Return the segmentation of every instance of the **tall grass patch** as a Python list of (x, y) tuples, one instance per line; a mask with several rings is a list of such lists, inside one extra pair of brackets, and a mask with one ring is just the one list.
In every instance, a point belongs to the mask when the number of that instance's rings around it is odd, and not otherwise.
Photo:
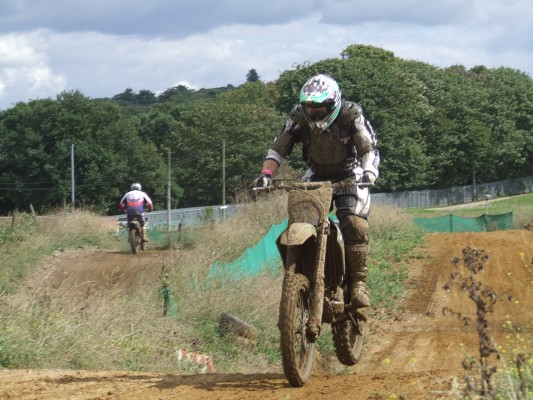
[(8, 293), (12, 292), (18, 281), (23, 278), (37, 266), (39, 262), (56, 251), (61, 251), (68, 248), (76, 248), (88, 246), (107, 246), (111, 245), (112, 238), (102, 225), (98, 217), (94, 214), (87, 211), (78, 210), (72, 213), (58, 212), (41, 217), (36, 217), (29, 214), (16, 214), (13, 225), (0, 227), (0, 293)]
[[(247, 248), (255, 245), (268, 231), (272, 225), (281, 222), (286, 216), (286, 193), (275, 192), (265, 196), (259, 197), (256, 203), (247, 205), (235, 217), (218, 224), (211, 224), (205, 227), (188, 229), (188, 235), (195, 234), (193, 245), (179, 251), (179, 260), (175, 266), (170, 266), (166, 272), (177, 310), (176, 321), (187, 321), (187, 339), (180, 344), (187, 347), (194, 341), (196, 350), (207, 353), (214, 359), (218, 369), (234, 372), (244, 372), (252, 370), (275, 370), (280, 359), (278, 348), (279, 335), (276, 324), (281, 294), (282, 270), (267, 272), (254, 276), (236, 279), (228, 274), (212, 278), (208, 277), (209, 269), (214, 261), (230, 262), (238, 258)], [(218, 331), (218, 319), (224, 311), (254, 326), (261, 333), (253, 346), (243, 346), (230, 337), (222, 337)]]
[[(42, 286), (36, 291), (17, 284), (24, 282), (23, 276), (37, 266), (45, 255), (68, 248), (107, 244), (121, 248), (125, 240), (117, 240), (92, 223), (97, 219), (91, 214), (62, 215), (48, 223), (32, 222), (23, 231), (18, 230), (8, 270), (16, 271), (21, 261), (27, 265), (26, 273), (12, 277), (13, 291), (0, 297), (0, 366), (10, 368), (58, 368), (144, 371), (148, 372), (171, 371), (185, 373), (198, 371), (189, 365), (177, 362), (175, 351), (180, 348), (210, 356), (219, 372), (249, 373), (255, 371), (281, 372), (277, 322), (283, 275), (281, 265), (279, 269), (240, 279), (229, 276), (209, 277), (209, 269), (215, 261), (230, 262), (240, 257), (247, 247), (252, 247), (267, 233), (271, 226), (286, 218), (287, 193), (278, 191), (257, 198), (256, 202), (247, 205), (234, 217), (222, 222), (184, 228), (182, 233), (187, 239), (186, 244), (177, 242), (175, 249), (145, 268), (132, 286), (122, 286), (119, 279), (116, 284), (104, 287), (94, 287), (88, 282), (75, 283), (64, 280), (60, 286)], [(422, 243), (422, 233), (414, 227), (403, 211), (392, 207), (374, 206), (371, 217), (370, 287), (373, 297), (373, 307), (387, 307), (401, 294), (412, 249)], [(255, 327), (260, 332), (254, 343), (244, 343), (236, 337), (220, 335), (218, 319), (222, 313), (228, 313)], [(318, 344), (320, 353), (327, 359), (335, 359), (328, 326), (323, 327), (324, 334)], [(172, 313), (163, 315), (163, 288), (168, 289), (173, 303)], [(35, 256), (32, 260), (24, 257), (22, 248)], [(148, 248), (153, 249), (156, 244), (150, 241)], [(124, 248), (125, 257), (131, 257)]]
[(416, 257), (415, 248), (424, 246), (424, 239), (425, 233), (422, 229), (415, 226), (410, 216), (402, 209), (393, 206), (377, 205), (373, 209), (369, 219), (370, 225), (370, 242), (371, 250), (369, 254), (369, 283), (374, 307), (392, 307), (405, 290), (404, 283), (408, 273), (409, 261)]
[(156, 281), (142, 290), (136, 290), (134, 295), (127, 289), (115, 287), (109, 290), (91, 290), (81, 287), (75, 288), (65, 285), (59, 288), (43, 288), (43, 290), (15, 294), (4, 300), (2, 307), (2, 322), (0, 326), (0, 366), (7, 368), (51, 368), (150, 371), (167, 370), (173, 357), (175, 339), (180, 333), (173, 321), (161, 318)]

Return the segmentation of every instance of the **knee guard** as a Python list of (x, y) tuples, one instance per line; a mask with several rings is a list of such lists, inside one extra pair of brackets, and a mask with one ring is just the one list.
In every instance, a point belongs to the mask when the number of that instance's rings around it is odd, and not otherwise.
[(368, 245), (368, 235), (369, 225), (367, 219), (353, 214), (350, 214), (339, 218), (341, 231), (344, 239), (344, 243), (348, 245)]

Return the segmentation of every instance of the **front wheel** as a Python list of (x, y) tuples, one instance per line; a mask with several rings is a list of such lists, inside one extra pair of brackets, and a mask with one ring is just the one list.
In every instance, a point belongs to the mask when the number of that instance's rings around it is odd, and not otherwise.
[(338, 359), (343, 365), (350, 366), (354, 365), (360, 361), (363, 349), (365, 323), (366, 319), (364, 315), (357, 312), (358, 313), (353, 314), (353, 319), (349, 317), (342, 321), (332, 324), (333, 339), (337, 357)]
[(308, 280), (304, 275), (298, 274), (289, 274), (285, 276), (282, 290), (278, 326), (280, 330), (280, 345), (283, 363), (283, 368), (286, 378), (293, 387), (302, 387), (311, 375), (315, 354), (315, 344), (310, 342), (306, 334), (306, 326), (309, 319), (310, 308), (309, 303), (310, 293)]

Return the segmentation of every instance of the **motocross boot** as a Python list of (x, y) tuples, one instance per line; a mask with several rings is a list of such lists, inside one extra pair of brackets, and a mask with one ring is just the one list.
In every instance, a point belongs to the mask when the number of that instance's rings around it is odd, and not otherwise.
[(368, 249), (368, 245), (346, 245), (346, 265), (349, 284), (350, 298), (350, 308), (354, 310), (361, 308), (370, 306), (370, 296), (366, 287), (366, 283), (368, 276), (367, 259)]
[(142, 229), (142, 235), (141, 240), (144, 242), (149, 242), (148, 233), (147, 234), (147, 229), (148, 228), (144, 227)]

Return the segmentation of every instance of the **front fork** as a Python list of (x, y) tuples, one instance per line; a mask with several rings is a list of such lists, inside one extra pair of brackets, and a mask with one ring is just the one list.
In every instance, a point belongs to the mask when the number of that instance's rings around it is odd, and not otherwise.
[(327, 241), (329, 230), (329, 223), (326, 221), (319, 229), (316, 242), (316, 246), (313, 270), (314, 274), (310, 276), (310, 316), (306, 332), (312, 342), (316, 341), (319, 337), (321, 328), (324, 303), (325, 279), (325, 265)]

